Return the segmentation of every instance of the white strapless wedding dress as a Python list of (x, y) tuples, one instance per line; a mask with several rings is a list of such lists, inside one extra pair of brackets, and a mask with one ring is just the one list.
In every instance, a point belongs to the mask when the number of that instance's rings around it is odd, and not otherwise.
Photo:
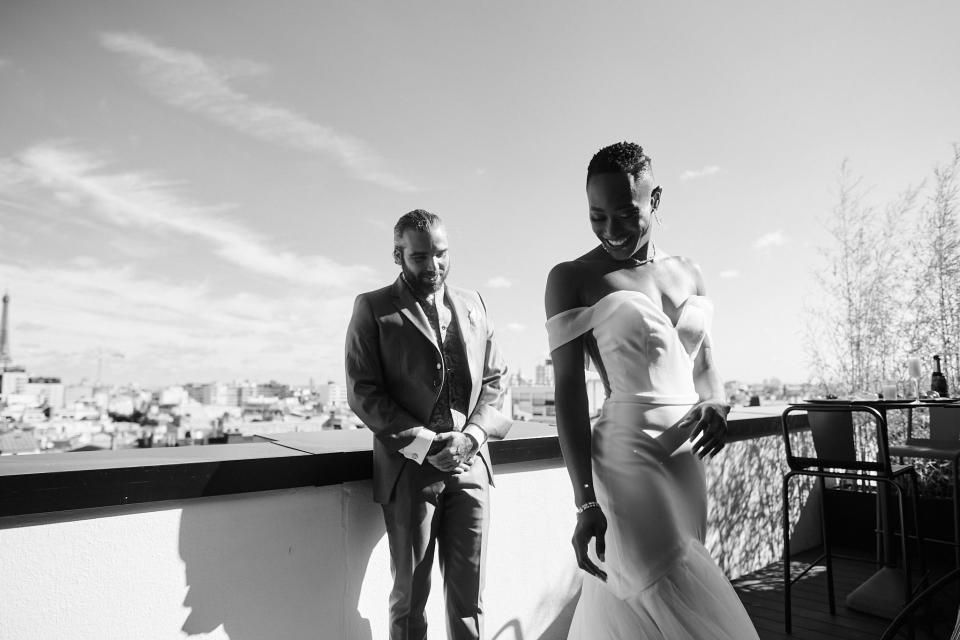
[(708, 332), (712, 316), (712, 304), (704, 296), (690, 296), (681, 306), (676, 326), (654, 301), (639, 291), (615, 291), (589, 307), (570, 309), (546, 321), (551, 350), (592, 330), (600, 357), (587, 357), (608, 383), (610, 394), (593, 429), (592, 459), (596, 496), (609, 522), (606, 537), (606, 583), (585, 574), (581, 597), (572, 622), (569, 638), (579, 640), (617, 639), (710, 640), (751, 640), (759, 637), (732, 586), (703, 546), (707, 511), (705, 478), (702, 463), (685, 444), (671, 454), (673, 447), (664, 445), (671, 433), (664, 434), (698, 399), (692, 376), (694, 360)]

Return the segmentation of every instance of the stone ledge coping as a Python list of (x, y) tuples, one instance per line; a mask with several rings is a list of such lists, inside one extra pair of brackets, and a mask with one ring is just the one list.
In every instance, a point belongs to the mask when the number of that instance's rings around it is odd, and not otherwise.
[[(291, 488), (302, 486), (321, 486), (368, 479), (372, 477), (372, 433), (366, 430), (279, 434), (254, 443), (136, 449), (109, 451), (11, 456), (0, 459), (0, 517), (13, 516)], [(563, 464), (555, 427), (539, 423), (517, 421), (506, 439), (488, 444), (495, 465), (540, 460)], [(729, 414), (730, 443), (780, 433), (779, 417), (784, 406), (737, 408)]]

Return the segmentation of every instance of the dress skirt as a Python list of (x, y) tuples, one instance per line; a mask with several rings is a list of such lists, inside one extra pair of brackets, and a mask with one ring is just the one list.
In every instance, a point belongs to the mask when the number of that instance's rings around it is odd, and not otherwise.
[(607, 519), (605, 563), (601, 564), (608, 574), (607, 583), (585, 574), (582, 593), (572, 622), (569, 638), (577, 640), (623, 639), (704, 640), (751, 640), (759, 637), (729, 581), (704, 548), (707, 509), (704, 464), (691, 452), (689, 443), (672, 452), (657, 437), (689, 411), (690, 405), (662, 405), (610, 398), (593, 430), (593, 471), (597, 499)]

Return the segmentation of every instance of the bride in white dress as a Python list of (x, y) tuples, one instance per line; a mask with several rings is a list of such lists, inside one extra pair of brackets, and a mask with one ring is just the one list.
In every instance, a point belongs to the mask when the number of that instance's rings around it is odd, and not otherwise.
[[(623, 142), (601, 149), (590, 162), (587, 174), (587, 193), (591, 226), (601, 245), (579, 258), (553, 267), (546, 286), (547, 327), (554, 367), (557, 422), (560, 443), (573, 486), (578, 515), (572, 541), (579, 566), (592, 577), (586, 577), (570, 631), (570, 639), (748, 640), (759, 637), (731, 585), (704, 548), (707, 506), (702, 457), (715, 455), (724, 446), (727, 410), (722, 383), (712, 362), (709, 330), (712, 314), (698, 267), (687, 259), (669, 256), (655, 248), (650, 237), (662, 189), (654, 184), (650, 161), (639, 145)], [(592, 366), (601, 374), (608, 396), (591, 433), (584, 375), (585, 366)]]

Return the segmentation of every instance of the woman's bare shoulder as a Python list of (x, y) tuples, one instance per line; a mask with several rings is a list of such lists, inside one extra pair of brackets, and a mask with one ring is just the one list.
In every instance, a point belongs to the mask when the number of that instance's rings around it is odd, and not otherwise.
[(554, 266), (550, 271), (547, 277), (544, 302), (547, 319), (562, 312), (579, 306), (579, 291), (582, 278), (582, 268), (575, 260), (560, 263)]
[(594, 261), (593, 250), (573, 260), (558, 263), (550, 271), (547, 278), (545, 296), (545, 310), (548, 318), (561, 312), (582, 306), (582, 293), (584, 285), (591, 277), (595, 271), (592, 265)]

